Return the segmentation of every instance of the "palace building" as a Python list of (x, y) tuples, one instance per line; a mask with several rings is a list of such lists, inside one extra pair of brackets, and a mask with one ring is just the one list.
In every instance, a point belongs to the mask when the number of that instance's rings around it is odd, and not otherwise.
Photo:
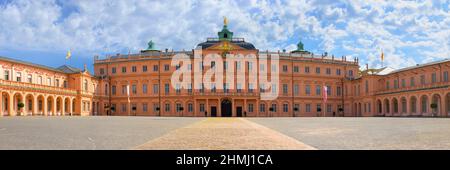
[[(90, 74), (86, 69), (82, 70), (68, 66), (53, 68), (3, 57), (0, 58), (0, 84), (2, 116), (33, 115), (90, 115), (153, 116), (216, 117), (272, 117), (281, 116), (285, 117), (330, 116), (433, 116), (446, 117), (450, 115), (450, 86), (449, 79), (450, 63), (449, 59), (396, 70), (389, 68), (359, 70), (359, 59), (348, 60), (344, 57), (336, 57), (326, 54), (316, 55), (304, 49), (300, 41), (296, 50), (288, 52), (284, 50), (275, 52), (261, 51), (243, 38), (235, 38), (225, 22), (217, 38), (209, 38), (190, 51), (155, 50), (154, 43), (150, 41), (147, 49), (135, 54), (108, 56), (103, 58), (95, 57), (94, 64), (94, 75)], [(256, 75), (259, 79), (255, 82), (247, 79), (242, 82), (236, 81), (231, 85), (224, 81), (222, 88), (210, 87), (205, 88), (205, 83), (198, 84), (199, 88), (194, 88), (197, 84), (190, 83), (188, 88), (180, 88), (171, 81), (173, 73), (180, 69), (180, 65), (172, 65), (172, 59), (179, 54), (187, 55), (192, 64), (186, 66), (192, 79), (197, 72), (202, 76), (214, 67), (219, 67), (223, 69), (242, 69), (245, 76)], [(278, 80), (269, 89), (259, 78), (262, 72), (268, 72), (271, 76), (278, 73)], [(231, 54), (254, 55), (256, 59), (229, 62), (226, 57)], [(196, 56), (203, 58), (211, 54), (215, 54), (223, 58), (223, 62), (196, 62)], [(262, 100), (261, 94), (278, 89), (278, 96), (272, 100)], [(268, 57), (267, 65), (261, 64), (262, 56)], [(218, 73), (223, 74), (224, 79), (229, 76), (223, 71)], [(19, 108), (19, 103), (25, 105)]]

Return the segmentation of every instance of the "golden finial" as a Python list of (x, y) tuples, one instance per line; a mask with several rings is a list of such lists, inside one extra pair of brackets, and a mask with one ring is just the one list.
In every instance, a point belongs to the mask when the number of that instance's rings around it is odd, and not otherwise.
[(224, 16), (224, 26), (227, 26), (228, 22), (227, 18)]

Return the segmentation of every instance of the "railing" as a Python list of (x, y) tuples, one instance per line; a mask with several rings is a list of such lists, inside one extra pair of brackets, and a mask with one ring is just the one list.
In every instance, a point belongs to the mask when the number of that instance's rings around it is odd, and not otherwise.
[(201, 96), (233, 96), (240, 97), (238, 96), (253, 97), (258, 97), (259, 95), (259, 93), (254, 92), (256, 93), (239, 92), (226, 92), (228, 93), (222, 92), (197, 92), (194, 94)]
[[(244, 38), (232, 38), (231, 41), (238, 42), (244, 42)], [(218, 38), (207, 38), (207, 41), (220, 41), (220, 39)]]
[(0, 80), (0, 86), (4, 86), (9, 87), (20, 90), (25, 90), (40, 91), (44, 91), (48, 92), (48, 91), (52, 92), (68, 94), (76, 95), (77, 93), (77, 91), (72, 89), (66, 89), (68, 88), (50, 86), (37, 84), (22, 82), (12, 81), (4, 80)]
[(402, 88), (402, 87), (396, 89), (394, 88), (387, 90), (383, 90), (376, 92), (377, 95), (393, 93), (403, 92), (408, 91), (425, 90), (429, 89), (442, 88), (450, 87), (450, 82), (437, 82), (435, 83), (422, 85), (418, 85), (411, 87), (406, 87)]

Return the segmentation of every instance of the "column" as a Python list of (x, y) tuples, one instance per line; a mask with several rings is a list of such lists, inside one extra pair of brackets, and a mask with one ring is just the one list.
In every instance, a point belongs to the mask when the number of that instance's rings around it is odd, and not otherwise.
[(256, 99), (256, 107), (254, 107), (254, 109), (256, 112), (256, 117), (259, 117), (259, 99)]
[(57, 116), (55, 115), (57, 115), (56, 111), (57, 113), (57, 108), (56, 107), (57, 101), (56, 96), (54, 96), (53, 105), (52, 103), (53, 107), (52, 105), (52, 111), (53, 115)]
[(43, 102), (43, 109), (42, 107), (43, 111), (43, 115), (45, 116), (48, 116), (48, 111), (47, 106), (48, 108), (47, 104), (48, 106), (47, 100), (47, 96), (42, 97), (44, 98), (42, 102)]
[(193, 109), (194, 117), (197, 117), (198, 116), (197, 109), (198, 105), (197, 107), (197, 101), (195, 98), (193, 101)]
[(411, 113), (411, 107), (410, 109), (411, 105), (410, 107), (410, 102), (409, 98), (406, 98), (406, 115), (409, 115), (410, 117)]
[(72, 116), (73, 114), (73, 99), (69, 99), (69, 105), (68, 103), (69, 107), (69, 115)]
[(218, 105), (217, 106), (217, 115), (218, 117), (222, 117), (221, 109), (222, 111), (221, 107), (221, 103), (220, 98), (217, 98), (218, 103), (217, 101)]
[(33, 96), (33, 104), (32, 115), (36, 115), (38, 111), (38, 99), (37, 95), (35, 96)]
[(244, 104), (243, 109), (243, 114), (242, 112), (243, 115), (241, 116), (246, 117), (248, 113), (247, 106), (247, 102), (246, 104), (247, 100), (248, 99), (244, 99), (244, 103), (243, 106)]
[(61, 103), (62, 103), (60, 107), (61, 107), (61, 115), (64, 116), (65, 116), (65, 100), (64, 99), (60, 99), (62, 100)]
[(9, 116), (16, 116), (15, 112), (13, 111), (15, 110), (14, 107), (14, 98), (13, 94), (9, 94), (9, 98), (8, 103), (9, 107), (8, 107), (9, 109), (8, 114), (9, 112)]
[(0, 91), (0, 117), (3, 117), (3, 98), (2, 91)]
[(438, 116), (442, 117), (446, 117), (446, 109), (445, 105), (446, 107), (445, 103), (446, 104), (445, 100), (446, 102), (445, 95), (444, 97), (440, 97), (440, 105), (439, 107), (440, 115)]
[(235, 108), (237, 107), (235, 99), (232, 99), (232, 117), (236, 117), (236, 110), (235, 112), (236, 109)]
[(206, 104), (205, 108), (206, 106), (205, 111), (207, 112), (207, 116), (208, 118), (211, 114), (209, 110), (210, 110), (209, 101), (209, 99), (206, 99)]

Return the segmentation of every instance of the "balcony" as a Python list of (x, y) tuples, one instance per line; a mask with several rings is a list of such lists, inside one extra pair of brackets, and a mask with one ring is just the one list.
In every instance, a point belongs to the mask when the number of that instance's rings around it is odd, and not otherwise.
[(376, 92), (376, 95), (381, 95), (398, 93), (405, 92), (410, 92), (422, 90), (429, 90), (433, 89), (446, 88), (450, 87), (450, 82), (439, 82), (435, 83), (422, 85), (418, 85), (411, 87), (409, 87), (393, 89), (386, 90), (384, 89), (380, 91)]
[(13, 81), (1, 80), (0, 81), (0, 86), (3, 87), (9, 88), (13, 90), (24, 91), (40, 92), (49, 93), (54, 93), (63, 94), (76, 95), (78, 91), (61, 87), (57, 87), (44, 85), (30, 83)]

